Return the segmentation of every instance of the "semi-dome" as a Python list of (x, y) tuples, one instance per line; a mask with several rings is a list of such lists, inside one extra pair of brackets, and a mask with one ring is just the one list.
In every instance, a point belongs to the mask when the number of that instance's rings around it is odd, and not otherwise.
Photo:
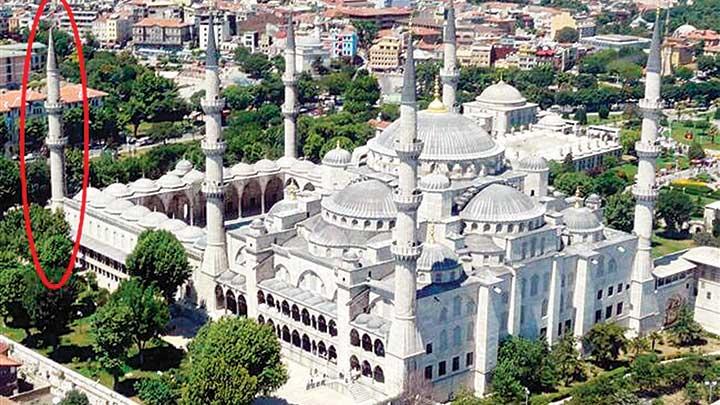
[(445, 190), (449, 188), (451, 184), (449, 178), (445, 174), (435, 171), (422, 177), (419, 183), (419, 188), (423, 191), (440, 191)]
[(159, 191), (159, 187), (157, 185), (153, 180), (143, 177), (130, 184), (130, 188), (133, 192), (138, 193), (151, 193)]
[[(94, 187), (89, 186), (86, 190), (87, 195), (86, 198), (88, 203), (92, 201), (102, 194), (102, 192), (98, 189)], [(82, 190), (76, 194), (73, 198), (73, 199), (77, 201), (81, 201), (82, 199)]]
[(327, 198), (322, 200), (323, 208), (330, 212), (342, 216), (354, 218), (380, 219), (393, 218), (398, 214), (394, 203), (392, 190), (388, 185), (378, 180), (372, 179), (351, 184)]
[(493, 223), (502, 222), (514, 222), (525, 221), (535, 219), (544, 215), (545, 211), (544, 207), (535, 203), (530, 197), (514, 188), (510, 186), (502, 184), (492, 184), (479, 191), (467, 204), (460, 214), (461, 218), (465, 220), (472, 221)]
[(329, 166), (343, 167), (351, 163), (352, 158), (352, 154), (348, 151), (342, 148), (338, 142), (335, 148), (327, 152), (323, 158), (322, 163)]
[(251, 165), (246, 163), (241, 162), (232, 166), (231, 171), (232, 175), (240, 177), (248, 177), (257, 174), (257, 170)]
[(193, 165), (190, 161), (185, 159), (180, 159), (175, 166), (175, 174), (177, 174), (177, 176), (183, 176), (193, 169)]
[(157, 184), (162, 188), (167, 189), (176, 189), (181, 188), (185, 186), (185, 184), (178, 176), (174, 174), (169, 173), (162, 176), (157, 180)]
[(254, 168), (259, 172), (266, 173), (278, 171), (279, 169), (278, 165), (274, 162), (267, 159), (261, 159), (261, 160), (256, 163), (255, 162)]
[(539, 155), (528, 155), (520, 160), (518, 163), (518, 169), (525, 171), (544, 171), (549, 170), (549, 166), (547, 160), (543, 157)]
[(119, 198), (129, 197), (132, 193), (132, 192), (127, 185), (120, 183), (113, 183), (106, 187), (103, 192), (114, 197)]
[(476, 98), (476, 100), (487, 104), (502, 105), (521, 105), (527, 102), (526, 100), (522, 95), (515, 87), (501, 80), (497, 83), (489, 86)]
[(447, 271), (456, 269), (459, 265), (458, 261), (459, 261), (458, 257), (453, 250), (443, 244), (432, 241), (422, 244), (422, 252), (417, 262), (417, 267), (418, 271)]
[(149, 228), (153, 229), (157, 227), (164, 222), (168, 221), (169, 218), (165, 214), (161, 212), (155, 211), (156, 212), (151, 212), (141, 218), (138, 222), (139, 225), (145, 228)]
[(596, 215), (587, 207), (572, 207), (563, 211), (563, 219), (566, 226), (571, 232), (592, 232), (600, 230), (604, 227)]
[[(495, 143), (488, 133), (473, 120), (463, 115), (450, 111), (439, 112), (424, 110), (417, 113), (417, 138), (425, 143), (420, 156), (420, 161), (457, 161), (481, 159), (496, 156), (502, 152), (502, 148)], [(368, 142), (369, 150), (388, 156), (396, 157), (395, 148), (395, 142), (401, 131), (400, 120), (396, 120), (380, 134)]]
[(204, 180), (204, 173), (201, 172), (196, 169), (193, 169), (187, 173), (182, 179), (186, 184), (198, 184), (203, 182)]
[(138, 221), (147, 215), (151, 212), (147, 207), (140, 205), (135, 205), (124, 212), (121, 216), (122, 219), (133, 222), (137, 222)]
[(158, 227), (159, 229), (168, 231), (174, 234), (179, 231), (189, 226), (181, 220), (177, 219), (170, 219), (161, 223)]
[(194, 242), (203, 237), (205, 233), (202, 228), (195, 226), (186, 226), (186, 227), (178, 231), (175, 234), (178, 240), (183, 243), (190, 243)]
[(109, 213), (113, 215), (121, 215), (127, 210), (134, 206), (134, 204), (128, 200), (118, 199), (114, 200), (114, 201), (107, 205), (106, 210)]

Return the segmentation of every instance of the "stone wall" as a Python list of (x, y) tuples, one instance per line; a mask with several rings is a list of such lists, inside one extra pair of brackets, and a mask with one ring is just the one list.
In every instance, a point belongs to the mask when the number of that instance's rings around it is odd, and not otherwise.
[(128, 405), (136, 403), (128, 398), (58, 363), (51, 360), (16, 342), (4, 336), (0, 336), (0, 342), (4, 342), (10, 347), (9, 356), (23, 364), (19, 370), (19, 375), (38, 386), (49, 384), (53, 395), (60, 398), (64, 397), (66, 393), (74, 389), (86, 394), (91, 405)]

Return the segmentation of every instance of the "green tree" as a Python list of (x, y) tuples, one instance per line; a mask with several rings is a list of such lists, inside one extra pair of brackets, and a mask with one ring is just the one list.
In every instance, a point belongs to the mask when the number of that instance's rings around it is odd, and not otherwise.
[(688, 81), (693, 78), (694, 74), (694, 72), (690, 69), (684, 66), (679, 66), (681, 67), (676, 68), (674, 74), (675, 77), (680, 80), (684, 81)]
[(59, 403), (59, 405), (90, 405), (90, 402), (85, 394), (77, 390), (70, 390), (65, 396)]
[(379, 30), (378, 26), (374, 21), (362, 20), (353, 20), (351, 23), (356, 29), (358, 37), (358, 41), (361, 48), (368, 49), (372, 44)]
[(574, 120), (578, 121), (581, 125), (587, 125), (587, 115), (586, 111), (584, 107), (579, 107), (576, 111), (574, 115)]
[(283, 385), (289, 376), (280, 360), (280, 345), (272, 328), (258, 324), (253, 320), (244, 318), (223, 318), (218, 321), (209, 323), (202, 327), (188, 347), (188, 356), (182, 370), (185, 383), (183, 390), (183, 402), (187, 404), (249, 404), (259, 394), (267, 395)]
[(361, 70), (344, 93), (344, 106), (345, 110), (352, 114), (362, 114), (365, 120), (373, 118), (371, 110), (378, 100), (380, 96), (380, 89), (376, 78), (364, 70)]
[(613, 323), (597, 323), (591, 329), (583, 338), (583, 342), (589, 349), (589, 353), (600, 367), (607, 368), (619, 357), (620, 353), (626, 349), (627, 345), (627, 340), (625, 336), (625, 328)]
[(683, 305), (679, 311), (677, 319), (672, 325), (669, 330), (674, 339), (674, 341), (677, 345), (684, 346), (695, 344), (701, 340), (703, 334), (703, 330), (699, 323), (694, 320), (693, 311), (689, 306)]
[(319, 91), (319, 86), (316, 80), (307, 72), (300, 73), (298, 80), (298, 93), (299, 103), (303, 104), (308, 103), (315, 103), (318, 101)]
[[(22, 209), (15, 209), (7, 212), (0, 224), (0, 244), (3, 248), (3, 250), (28, 263), (32, 262), (32, 257), (28, 248), (28, 242), (25, 230), (25, 221)], [(70, 234), (70, 229), (61, 212), (57, 211), (53, 212), (35, 204), (30, 205), (30, 216), (35, 242), (40, 254), (41, 248), (47, 239), (58, 236), (65, 237)]]
[(564, 27), (556, 32), (555, 41), (562, 43), (572, 43), (577, 42), (579, 38), (579, 34), (577, 30), (571, 27)]
[(593, 190), (593, 179), (584, 172), (568, 172), (561, 175), (555, 180), (554, 185), (556, 189), (568, 195), (574, 195), (579, 188), (582, 195), (586, 195)]
[(656, 344), (658, 343), (663, 344), (664, 341), (662, 333), (659, 331), (651, 331), (647, 336), (650, 342), (650, 348), (652, 352), (655, 352)]
[(535, 393), (550, 389), (554, 386), (558, 378), (556, 366), (551, 360), (550, 351), (545, 340), (530, 340), (525, 338), (512, 336), (501, 343), (498, 358), (498, 364), (492, 382), (496, 395), (506, 401), (517, 400), (524, 397), (524, 387)]
[(641, 336), (637, 336), (628, 340), (627, 347), (629, 353), (631, 353), (633, 358), (636, 358), (642, 354), (650, 350), (650, 343), (647, 338)]
[(705, 395), (703, 388), (701, 384), (695, 381), (689, 381), (685, 386), (683, 390), (683, 395), (689, 405), (700, 405)]
[(0, 156), (0, 217), (4, 216), (7, 209), (20, 203), (20, 196), (19, 192), (20, 186), (19, 168), (17, 163), (3, 156)]
[(605, 198), (606, 198), (624, 190), (627, 185), (628, 185), (626, 180), (618, 175), (620, 173), (616, 170), (608, 170), (593, 179), (592, 190), (596, 193)]
[(0, 122), (0, 146), (3, 146), (12, 139), (12, 136), (10, 131), (6, 123), (1, 121)]
[(38, 117), (31, 117), (26, 120), (25, 135), (25, 141), (29, 150), (37, 150), (41, 147), (47, 133), (47, 123), (45, 119)]
[(38, 159), (26, 164), (27, 188), (28, 197), (30, 202), (44, 206), (50, 198), (50, 174), (49, 165), (46, 159)]
[(635, 130), (622, 130), (620, 136), (620, 143), (623, 149), (623, 153), (629, 155), (635, 155), (635, 145), (640, 139), (640, 132)]
[(550, 355), (551, 361), (556, 367), (559, 375), (559, 379), (566, 385), (568, 385), (575, 381), (582, 380), (585, 376), (584, 370), (580, 354), (576, 348), (577, 340), (572, 334), (568, 333), (562, 337), (558, 343), (553, 346)]
[(384, 121), (388, 121), (393, 122), (398, 119), (400, 115), (399, 110), (399, 105), (393, 104), (382, 104), (380, 108), (380, 118)]
[(673, 189), (660, 191), (657, 208), (657, 216), (665, 221), (666, 229), (672, 232), (679, 232), (682, 228), (683, 224), (690, 220), (691, 215), (694, 209), (694, 204), (689, 196), (680, 191)]
[(175, 405), (178, 401), (178, 392), (173, 381), (169, 378), (164, 376), (162, 377), (145, 378), (135, 383), (134, 387), (138, 393), (138, 397), (147, 405)]
[(692, 160), (700, 159), (704, 159), (706, 156), (705, 150), (704, 149), (700, 143), (696, 141), (694, 141), (689, 145), (688, 152), (688, 158)]
[(97, 356), (102, 366), (113, 374), (118, 375), (122, 372), (121, 367), (126, 360), (128, 350), (132, 344), (132, 338), (127, 327), (133, 321), (131, 311), (127, 306), (112, 304), (108, 302), (97, 310), (92, 319), (91, 333), (93, 338), (93, 349)]
[(190, 276), (190, 269), (186, 252), (178, 240), (170, 232), (162, 230), (149, 230), (141, 233), (138, 238), (138, 242), (132, 253), (126, 258), (126, 266), (130, 275), (139, 278), (143, 284), (157, 286), (168, 302), (172, 301), (173, 297), (177, 290)]
[(606, 104), (602, 104), (598, 109), (599, 118), (602, 119), (606, 119), (609, 117), (610, 113), (609, 107)]
[(9, 320), (12, 319), (12, 325), (16, 327), (21, 327), (25, 328), (29, 326), (27, 322), (27, 314), (24, 309), (23, 304), (23, 299), (26, 289), (25, 278), (25, 274), (34, 271), (30, 267), (21, 265), (17, 258), (13, 253), (5, 251), (0, 251), (0, 314), (3, 318), (3, 323), (6, 325), (10, 324)]
[(662, 377), (662, 373), (660, 364), (656, 355), (654, 354), (646, 354), (638, 356), (631, 363), (629, 371), (633, 382), (641, 392), (649, 393), (656, 389), (659, 384)]

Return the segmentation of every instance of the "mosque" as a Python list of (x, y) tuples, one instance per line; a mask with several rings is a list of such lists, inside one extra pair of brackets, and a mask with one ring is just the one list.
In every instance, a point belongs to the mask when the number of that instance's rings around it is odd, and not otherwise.
[[(214, 37), (210, 32), (206, 65), (206, 95), (202, 102), (207, 126), (202, 148), (206, 156), (205, 173), (183, 160), (170, 172), (157, 179), (142, 178), (130, 184), (113, 184), (102, 190), (88, 188), (81, 256), (82, 270), (96, 273), (101, 286), (112, 289), (128, 276), (124, 264), (142, 231), (159, 228), (173, 233), (186, 249), (194, 270), (190, 281), (177, 292), (178, 301), (201, 308), (213, 316), (249, 316), (273, 328), (282, 344), (284, 356), (329, 376), (332, 387), (351, 395), (355, 403), (379, 403), (421, 389), (438, 400), (446, 400), (463, 388), (486, 394), (502, 338), (511, 335), (545, 339), (552, 344), (568, 333), (580, 338), (597, 322), (618, 322), (636, 335), (668, 325), (684, 302), (694, 305), (697, 319), (708, 329), (717, 331), (717, 300), (720, 296), (720, 270), (711, 258), (718, 250), (690, 250), (654, 263), (649, 247), (656, 199), (655, 165), (660, 99), (660, 31), (656, 27), (647, 68), (641, 140), (637, 144), (639, 175), (633, 192), (637, 198), (634, 233), (628, 235), (602, 224), (603, 203), (598, 196), (565, 196), (548, 188), (548, 163), (542, 156), (530, 155), (515, 160), (477, 121), (454, 111), (458, 71), (455, 55), (455, 10), (449, 5), (444, 31), (445, 64), (441, 72), (442, 94), (425, 111), (418, 111), (412, 41), (408, 41), (400, 118), (354, 153), (338, 147), (326, 153), (320, 165), (296, 157), (297, 79), (293, 22), (289, 15), (284, 84), (285, 156), (277, 161), (262, 160), (254, 164), (223, 165), (222, 111)], [(52, 46), (47, 55), (49, 137), (52, 184), (51, 209), (61, 209), (74, 229), (79, 223), (81, 194), (65, 197), (63, 171), (62, 108), (58, 98), (59, 74)]]

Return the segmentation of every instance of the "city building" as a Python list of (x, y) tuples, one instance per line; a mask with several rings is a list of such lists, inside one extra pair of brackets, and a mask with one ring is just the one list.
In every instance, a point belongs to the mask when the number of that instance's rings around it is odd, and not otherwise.
[(460, 65), (465, 66), (490, 67), (493, 63), (493, 45), (488, 45), (473, 44), (469, 46), (459, 46), (457, 52), (457, 58)]
[(17, 393), (19, 387), (18, 384), (18, 369), (23, 364), (13, 359), (8, 356), (9, 346), (4, 343), (0, 343), (0, 397), (9, 397)]
[(346, 26), (342, 29), (333, 29), (330, 34), (331, 38), (332, 48), (331, 56), (334, 58), (355, 58), (358, 48), (358, 37), (356, 29), (351, 26)]
[[(706, 258), (720, 256), (719, 248), (699, 248), (654, 262), (649, 251), (657, 189), (655, 182), (656, 141), (660, 111), (660, 34), (656, 27), (646, 71), (642, 134), (637, 146), (640, 168), (633, 190), (636, 200), (633, 234), (611, 229), (602, 223), (602, 201), (598, 195), (567, 196), (548, 188), (549, 162), (535, 153), (516, 159), (476, 121), (455, 111), (455, 36), (444, 35), (442, 82), (427, 109), (418, 112), (413, 41), (407, 41), (399, 118), (353, 152), (337, 147), (327, 152), (319, 165), (297, 157), (296, 130), (298, 112), (295, 36), (290, 15), (285, 50), (284, 157), (224, 167), (221, 116), (224, 104), (219, 87), (218, 58), (213, 32), (208, 37), (205, 94), (202, 104), (207, 129), (202, 144), (207, 170), (203, 173), (185, 159), (158, 179), (141, 178), (129, 184), (114, 183), (102, 190), (88, 187), (80, 261), (83, 268), (96, 273), (99, 285), (112, 289), (128, 276), (124, 263), (144, 229), (162, 229), (173, 233), (185, 248), (193, 270), (191, 278), (177, 293), (178, 302), (207, 312), (211, 317), (248, 316), (273, 329), (281, 343), (284, 357), (325, 374), (333, 385), (360, 403), (389, 403), (421, 381), (435, 401), (447, 401), (461, 389), (487, 394), (501, 340), (511, 334), (556, 343), (565, 335), (581, 338), (598, 322), (616, 322), (637, 336), (668, 325), (682, 302), (689, 303), (707, 330), (717, 330), (718, 322), (714, 312), (720, 266)], [(79, 226), (81, 195), (64, 196), (59, 98), (50, 98), (48, 144), (51, 150), (52, 209), (61, 208), (73, 231)], [(496, 105), (533, 108), (502, 82), (485, 93)], [(566, 127), (554, 117), (536, 124), (541, 130)], [(58, 88), (57, 69), (48, 62), (48, 87)], [(446, 22), (445, 34), (454, 31), (454, 23)]]
[(475, 121), (494, 136), (510, 133), (517, 129), (526, 127), (537, 121), (538, 105), (527, 101), (518, 90), (501, 80), (500, 82), (487, 87), (474, 101), (463, 103), (463, 114)]
[[(99, 16), (99, 11), (92, 9), (84, 9), (76, 7), (73, 11), (73, 16), (79, 33), (82, 38), (85, 38), (88, 34), (92, 33), (93, 23)], [(59, 28), (66, 32), (71, 32), (73, 31), (68, 14), (64, 12), (59, 14)]]
[(569, 12), (565, 11), (558, 14), (553, 15), (550, 20), (550, 26), (549, 37), (551, 40), (555, 40), (558, 32), (564, 28), (570, 28), (578, 31), (578, 26), (577, 22)]
[(393, 33), (382, 37), (381, 37), (375, 41), (369, 50), (369, 68), (373, 71), (390, 71), (398, 69), (401, 63), (401, 57), (403, 46), (403, 39), (401, 34), (397, 33)]
[(168, 51), (176, 51), (182, 49), (185, 43), (191, 39), (191, 24), (183, 22), (177, 19), (144, 18), (138, 22), (133, 27), (133, 40), (136, 50), (149, 49)]
[[(213, 18), (214, 24), (215, 40), (218, 45), (231, 39), (229, 22), (223, 18)], [(210, 20), (209, 18), (204, 18), (199, 21), (198, 36), (198, 44), (200, 49), (206, 49), (208, 42), (208, 36)]]
[(612, 34), (608, 34), (604, 35), (598, 35), (590, 37), (585, 37), (580, 39), (580, 43), (599, 49), (613, 49), (617, 50), (631, 47), (645, 49), (650, 46), (650, 39), (639, 37), (626, 35)]
[(118, 14), (110, 14), (110, 15), (98, 17), (92, 24), (92, 31), (93, 35), (97, 41), (106, 46), (123, 45), (132, 37), (132, 20), (128, 17)]
[[(27, 43), (19, 43), (15, 44), (0, 45), (0, 75), (0, 89), (14, 89), (20, 86), (22, 79), (23, 71), (27, 49)], [(33, 43), (31, 61), (31, 71), (36, 72), (40, 70), (45, 64), (46, 52), (46, 45), (36, 42)]]

